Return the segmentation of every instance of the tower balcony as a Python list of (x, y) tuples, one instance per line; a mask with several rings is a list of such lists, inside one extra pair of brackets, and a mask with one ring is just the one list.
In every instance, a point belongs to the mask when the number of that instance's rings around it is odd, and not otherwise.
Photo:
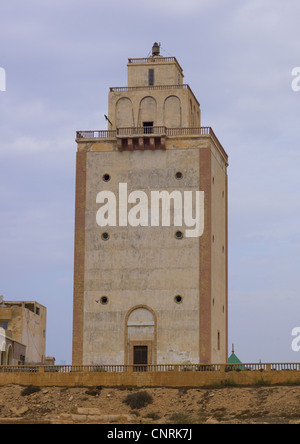
[(176, 137), (196, 137), (211, 138), (217, 148), (226, 162), (228, 161), (228, 156), (226, 152), (211, 127), (168, 128), (164, 126), (151, 126), (147, 127), (133, 127), (119, 128), (115, 130), (99, 130), (77, 131), (76, 134), (76, 143), (89, 142), (95, 142), (101, 140), (108, 140), (117, 141), (119, 151), (130, 150), (128, 151), (150, 149), (166, 149), (166, 139)]
[(163, 126), (146, 126), (142, 127), (135, 127), (121, 128), (117, 129), (116, 134), (118, 150), (122, 151), (127, 150), (132, 151), (135, 149), (143, 150), (148, 149), (154, 150), (157, 149), (166, 149), (166, 136), (167, 128)]

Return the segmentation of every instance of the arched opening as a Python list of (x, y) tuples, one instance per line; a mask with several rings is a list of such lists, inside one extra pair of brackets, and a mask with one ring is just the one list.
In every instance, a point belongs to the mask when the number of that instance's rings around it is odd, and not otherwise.
[(138, 120), (138, 126), (142, 127), (149, 126), (155, 126), (157, 118), (156, 119), (157, 110), (157, 106), (156, 101), (153, 97), (149, 96), (143, 98), (140, 103), (139, 115)]
[(116, 105), (116, 127), (119, 128), (133, 127), (134, 123), (133, 108), (131, 100), (128, 98), (124, 97), (119, 100)]
[(164, 107), (164, 125), (168, 128), (179, 128), (183, 125), (181, 125), (182, 121), (181, 114), (181, 104), (180, 99), (176, 96), (170, 96), (165, 100)]
[(125, 341), (126, 345), (125, 350), (125, 363), (131, 365), (135, 365), (139, 371), (143, 371), (145, 368), (144, 366), (156, 363), (156, 317), (154, 311), (150, 308), (146, 306), (135, 306), (127, 314), (125, 321)]

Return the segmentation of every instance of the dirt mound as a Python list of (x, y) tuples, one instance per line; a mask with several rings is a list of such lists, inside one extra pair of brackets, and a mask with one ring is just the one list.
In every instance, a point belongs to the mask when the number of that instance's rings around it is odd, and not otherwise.
[[(0, 387), (0, 424), (7, 423), (72, 423), (102, 423), (195, 424), (205, 423), (210, 424), (225, 423), (229, 424), (264, 423), (300, 423), (300, 386), (250, 387), (233, 387), (209, 389), (151, 388), (104, 388), (100, 387), (86, 388), (34, 387), (23, 387), (16, 385)], [(139, 398), (141, 391), (146, 398), (145, 391), (151, 402), (131, 404), (125, 401), (129, 399)]]

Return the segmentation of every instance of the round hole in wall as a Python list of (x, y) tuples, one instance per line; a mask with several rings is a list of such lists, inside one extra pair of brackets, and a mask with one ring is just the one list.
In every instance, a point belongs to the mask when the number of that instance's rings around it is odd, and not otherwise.
[(110, 175), (106, 173), (106, 175), (105, 173), (102, 177), (103, 181), (107, 182), (111, 179)]
[(101, 238), (102, 240), (107, 241), (109, 238), (110, 237), (108, 233), (107, 232), (103, 232), (105, 233), (102, 233)]
[(180, 231), (176, 231), (175, 236), (176, 240), (177, 238), (178, 240), (183, 238), (183, 233)]
[(175, 173), (175, 177), (177, 180), (181, 180), (183, 177), (183, 173), (179, 171)]
[(108, 302), (108, 297), (104, 296), (100, 299), (101, 304), (106, 305)]
[(183, 303), (182, 302), (182, 296), (178, 295), (176, 295), (174, 299), (177, 304)]

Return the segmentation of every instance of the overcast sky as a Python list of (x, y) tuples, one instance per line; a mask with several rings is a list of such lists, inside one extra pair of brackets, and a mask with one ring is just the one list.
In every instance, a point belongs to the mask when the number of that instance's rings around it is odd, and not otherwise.
[(300, 354), (292, 351), (292, 329), (300, 326), (300, 93), (292, 90), (292, 69), (300, 65), (300, 0), (126, 0), (29, 0), (25, 2), (10, 0), (0, 5), (0, 66), (6, 71), (6, 91), (0, 92), (0, 293), (8, 300), (34, 300), (46, 306), (48, 311), (47, 340), (47, 355), (56, 357), (56, 364), (71, 363), (72, 336), (73, 270), (76, 130), (105, 129), (109, 86), (127, 86), (127, 58), (147, 57), (155, 41), (161, 42), (162, 56), (176, 56), (184, 71), (184, 82), (189, 84), (201, 104), (203, 126), (212, 126), (229, 156), (229, 344), (235, 343), (236, 354), (245, 362), (299, 362)]

